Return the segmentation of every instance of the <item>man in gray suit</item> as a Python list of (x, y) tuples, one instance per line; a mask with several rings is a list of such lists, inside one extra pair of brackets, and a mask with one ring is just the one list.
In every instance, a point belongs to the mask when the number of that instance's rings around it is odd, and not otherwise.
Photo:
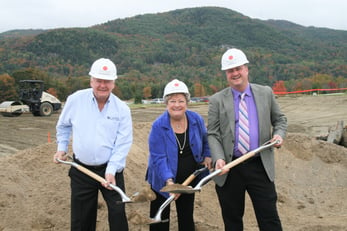
[[(275, 147), (280, 147), (286, 134), (287, 120), (280, 108), (270, 87), (249, 83), (248, 74), (247, 57), (240, 49), (231, 48), (224, 53), (221, 60), (222, 70), (226, 72), (226, 77), (230, 87), (224, 89), (210, 97), (208, 116), (208, 140), (215, 169), (221, 169), (225, 164), (258, 147), (265, 142), (279, 140)], [(260, 230), (269, 231), (278, 231), (282, 230), (281, 224), (276, 205), (277, 197), (274, 181), (274, 153), (272, 148), (260, 152), (254, 157), (228, 170), (223, 170), (220, 175), (214, 178), (216, 185), (216, 190), (220, 204), (225, 228), (226, 231), (242, 231), (246, 190), (252, 201), (258, 224)], [(244, 98), (245, 106), (238, 105)], [(239, 114), (241, 109), (246, 112)], [(243, 129), (245, 123), (247, 128)]]

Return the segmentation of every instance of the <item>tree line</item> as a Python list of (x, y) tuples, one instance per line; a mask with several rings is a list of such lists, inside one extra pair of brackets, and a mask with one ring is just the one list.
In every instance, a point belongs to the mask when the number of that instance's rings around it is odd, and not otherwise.
[[(43, 80), (45, 84), (45, 91), (55, 96), (62, 101), (66, 101), (67, 96), (78, 90), (88, 88), (90, 87), (89, 76), (61, 78), (52, 78), (45, 72), (36, 69), (28, 68), (29, 69), (20, 70), (13, 73), (12, 76), (5, 74), (0, 74), (0, 102), (7, 101), (14, 101), (18, 100), (19, 86), (19, 80), (32, 79)], [(156, 82), (155, 79), (149, 79), (146, 81), (136, 81), (137, 78), (132, 78), (133, 73), (128, 76), (119, 76), (115, 83), (116, 83), (113, 93), (123, 100), (130, 100), (136, 103), (141, 103), (143, 99), (161, 98), (163, 94), (163, 90), (166, 84), (165, 81)], [(283, 92), (298, 91), (314, 89), (324, 89), (347, 88), (347, 79), (340, 77), (336, 78), (330, 75), (324, 74), (318, 74), (305, 78), (286, 81), (281, 80), (274, 82), (271, 86), (275, 92)], [(192, 81), (187, 83), (190, 92), (193, 97), (210, 96), (223, 88), (227, 87), (225, 77), (221, 76), (223, 84), (219, 86), (211, 84), (207, 84)]]

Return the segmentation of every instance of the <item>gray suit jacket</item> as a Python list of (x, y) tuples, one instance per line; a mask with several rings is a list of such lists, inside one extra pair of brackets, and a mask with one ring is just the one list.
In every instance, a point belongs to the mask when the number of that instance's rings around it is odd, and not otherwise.
[[(208, 125), (208, 140), (214, 164), (217, 159), (224, 159), (228, 163), (232, 160), (235, 138), (235, 115), (234, 110), (233, 95), (230, 87), (229, 87), (215, 94), (209, 98)], [(287, 120), (285, 116), (281, 111), (279, 106), (276, 101), (271, 88), (267, 86), (263, 86), (255, 84), (249, 84), (254, 97), (258, 115), (259, 125), (259, 144), (261, 145), (272, 138), (276, 134), (280, 135), (283, 138), (285, 138), (287, 126)], [(273, 148), (261, 151), (260, 156), (266, 172), (270, 180), (274, 181), (275, 176), (274, 165), (274, 155)], [(213, 178), (218, 186), (223, 186), (225, 182), (227, 174)]]

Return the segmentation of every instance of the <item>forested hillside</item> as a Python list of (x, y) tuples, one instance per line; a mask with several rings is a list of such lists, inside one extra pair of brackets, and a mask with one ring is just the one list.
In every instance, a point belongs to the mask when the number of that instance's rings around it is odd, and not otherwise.
[(44, 79), (47, 87), (55, 90), (59, 98), (64, 99), (71, 92), (88, 86), (87, 74), (93, 61), (101, 57), (109, 58), (115, 62), (120, 76), (116, 83), (115, 93), (123, 99), (138, 98), (136, 99), (161, 97), (164, 85), (171, 79), (176, 78), (185, 81), (194, 96), (210, 95), (226, 85), (224, 74), (220, 69), (220, 57), (228, 47), (236, 47), (244, 50), (250, 61), (250, 73), (251, 81), (272, 86), (281, 80), (288, 91), (309, 88), (324, 88), (347, 87), (347, 31), (334, 30), (323, 28), (305, 27), (285, 21), (265, 21), (253, 19), (228, 9), (215, 7), (203, 7), (177, 10), (164, 13), (139, 15), (134, 17), (114, 20), (88, 28), (72, 28), (38, 31), (13, 31), (0, 34), (0, 87), (2, 80), (12, 78), (16, 81), (25, 78), (37, 78)]

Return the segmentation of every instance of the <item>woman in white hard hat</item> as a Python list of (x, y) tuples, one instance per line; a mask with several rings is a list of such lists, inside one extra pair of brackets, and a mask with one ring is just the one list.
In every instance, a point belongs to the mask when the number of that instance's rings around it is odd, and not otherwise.
[[(211, 168), (211, 162), (210, 153), (207, 140), (207, 134), (205, 124), (203, 118), (197, 113), (187, 109), (190, 96), (187, 86), (179, 80), (175, 79), (167, 84), (164, 90), (164, 101), (167, 107), (166, 111), (154, 121), (149, 137), (149, 152), (150, 150), (146, 179), (149, 183), (157, 196), (156, 200), (151, 202), (150, 211), (150, 216), (154, 217), (159, 208), (170, 195), (159, 190), (165, 186), (176, 183), (181, 183), (196, 170), (204, 166)], [(176, 194), (175, 197), (178, 225), (180, 231), (188, 230), (193, 231), (195, 230), (193, 215), (194, 205), (194, 194)], [(169, 222), (150, 224), (150, 231), (169, 231)], [(170, 215), (170, 206), (167, 206), (162, 215), (162, 220), (169, 219)], [(208, 174), (207, 170), (204, 174)]]
[(98, 193), (101, 192), (108, 208), (109, 231), (128, 231), (128, 226), (124, 204), (116, 202), (121, 200), (120, 195), (109, 187), (110, 183), (119, 187), (123, 190), (125, 189), (123, 171), (125, 167), (126, 159), (132, 143), (132, 122), (130, 110), (128, 106), (111, 92), (115, 85), (114, 81), (117, 77), (116, 65), (109, 59), (102, 58), (95, 61), (92, 65), (89, 73), (90, 77), (90, 84), (91, 88), (80, 90), (69, 96), (60, 116), (56, 127), (57, 131), (57, 151), (54, 157), (54, 162), (59, 163), (56, 159), (66, 160), (66, 155), (70, 140), (71, 133), (73, 142), (74, 161), (102, 177), (106, 179), (107, 183), (101, 184), (73, 167), (70, 168), (69, 175), (71, 179), (71, 230), (87, 230), (91, 231), (96, 229), (96, 224), (98, 201)]

